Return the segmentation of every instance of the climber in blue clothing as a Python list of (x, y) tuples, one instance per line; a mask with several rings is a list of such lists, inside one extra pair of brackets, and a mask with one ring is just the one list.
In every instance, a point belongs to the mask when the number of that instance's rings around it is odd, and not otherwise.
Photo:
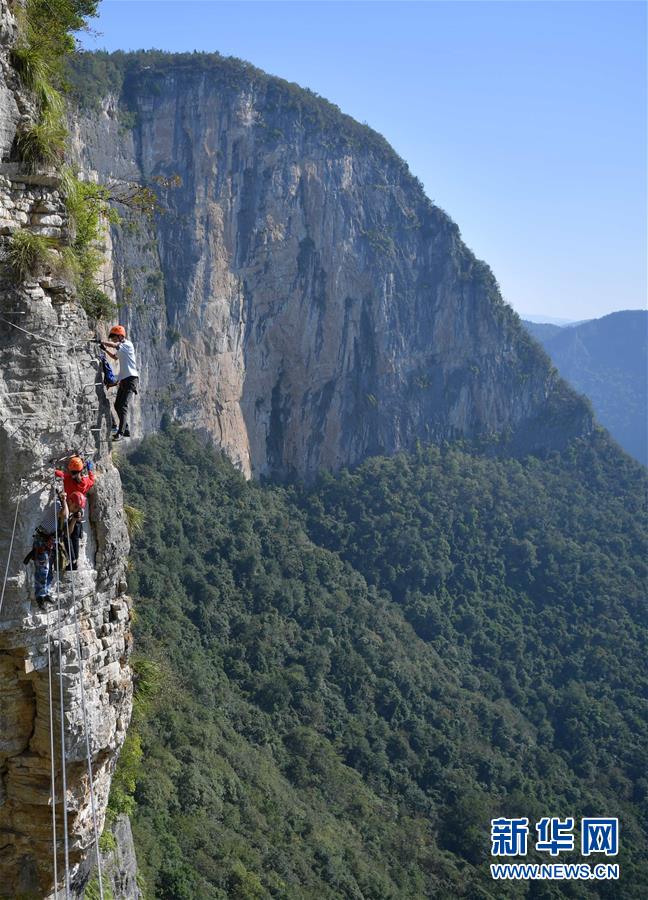
[(36, 601), (41, 604), (52, 600), (50, 589), (54, 578), (56, 554), (58, 550), (56, 543), (57, 534), (64, 547), (69, 544), (70, 537), (78, 522), (82, 519), (87, 500), (81, 492), (74, 492), (68, 497), (63, 490), (56, 494), (55, 500), (45, 509), (42, 518), (33, 535), (32, 549), (25, 560), (25, 564), (33, 559), (34, 567)]

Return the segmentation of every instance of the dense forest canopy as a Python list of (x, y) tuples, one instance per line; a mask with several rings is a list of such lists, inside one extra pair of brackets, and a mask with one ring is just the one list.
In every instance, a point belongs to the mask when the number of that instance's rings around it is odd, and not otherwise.
[(117, 792), (137, 773), (134, 822), (140, 865), (155, 896), (164, 898), (287, 897), (495, 897), (488, 869), (491, 816), (619, 816), (623, 826), (620, 882), (497, 886), (497, 896), (639, 898), (647, 882), (645, 829), (648, 777), (645, 581), (644, 476), (639, 466), (615, 450), (603, 433), (547, 459), (485, 459), (463, 446), (426, 447), (411, 455), (370, 459), (354, 471), (323, 476), (312, 489), (247, 483), (228, 461), (173, 426), (163, 434), (146, 440), (121, 466), (128, 503), (145, 512), (144, 528), (134, 542), (131, 587), (138, 599), (137, 640), (140, 654), (160, 667), (162, 689), (152, 710), (130, 738), (144, 749), (145, 765), (127, 753)]

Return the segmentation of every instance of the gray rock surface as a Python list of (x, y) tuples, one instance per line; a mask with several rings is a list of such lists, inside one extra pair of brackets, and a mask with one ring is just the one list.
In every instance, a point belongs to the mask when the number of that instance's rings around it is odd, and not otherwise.
[(528, 338), (513, 311), (502, 302), (492, 272), (466, 249), (453, 222), (426, 199), (420, 185), (380, 137), (345, 118), (324, 102), (235, 61), (192, 58), (161, 64), (129, 63), (122, 94), (74, 120), (76, 153), (88, 173), (103, 180), (137, 181), (156, 187), (156, 179), (180, 175), (181, 187), (158, 189), (166, 213), (157, 217), (157, 229), (134, 230), (130, 223), (113, 230), (113, 279), (142, 363), (140, 429), (155, 430), (165, 412), (210, 436), (247, 474), (305, 475), (355, 462), (370, 453), (392, 453), (421, 439), (482, 438), (514, 452), (558, 447), (591, 428), (591, 412), (563, 385), (546, 357)]
[(137, 882), (137, 862), (129, 818), (121, 814), (110, 827), (111, 832), (115, 840), (115, 848), (104, 855), (103, 869), (110, 883), (115, 900), (140, 900), (142, 894)]
[[(86, 744), (89, 740), (98, 825), (102, 830), (112, 773), (129, 723), (132, 704), (132, 680), (128, 660), (130, 645), (130, 600), (122, 591), (129, 544), (123, 516), (120, 477), (112, 462), (108, 445), (109, 411), (97, 375), (96, 354), (87, 318), (74, 298), (72, 287), (45, 266), (37, 278), (21, 282), (4, 261), (11, 233), (22, 228), (49, 228), (64, 244), (66, 213), (55, 172), (24, 172), (19, 163), (8, 161), (19, 108), (28, 109), (30, 99), (20, 92), (8, 63), (10, 42), (15, 36), (6, 2), (0, 2), (0, 99), (3, 111), (0, 126), (0, 240), (0, 576), (4, 582), (0, 623), (0, 897), (50, 897), (54, 889), (50, 738), (54, 733), (55, 797), (59, 891), (63, 872), (62, 758), (64, 754), (67, 790), (69, 853), (73, 893), (81, 891), (87, 861), (94, 849)], [(90, 497), (78, 573), (61, 577), (60, 609), (41, 610), (34, 600), (33, 567), (22, 564), (44, 508), (52, 500), (54, 467), (63, 466), (72, 452), (95, 459), (98, 481)], [(50, 715), (50, 683), (53, 690), (53, 719)], [(60, 741), (61, 716), (65, 737), (63, 750)], [(37, 220), (41, 210), (49, 221)], [(62, 685), (63, 711), (58, 701)]]

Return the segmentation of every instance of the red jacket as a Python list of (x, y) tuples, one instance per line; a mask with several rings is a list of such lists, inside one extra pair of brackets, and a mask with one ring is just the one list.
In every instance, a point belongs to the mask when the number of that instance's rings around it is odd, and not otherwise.
[(94, 486), (95, 478), (93, 471), (82, 477), (78, 482), (73, 479), (70, 473), (59, 470), (55, 470), (56, 477), (63, 478), (65, 494), (69, 497), (73, 492), (78, 492), (85, 495)]

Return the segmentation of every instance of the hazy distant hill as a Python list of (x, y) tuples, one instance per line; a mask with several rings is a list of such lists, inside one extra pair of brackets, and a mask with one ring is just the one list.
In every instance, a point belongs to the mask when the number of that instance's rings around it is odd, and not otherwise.
[(533, 335), (535, 337), (542, 342), (544, 342), (554, 337), (563, 331), (565, 327), (551, 323), (538, 323), (528, 320), (524, 320), (524, 324)]
[(526, 327), (543, 345), (563, 377), (590, 399), (600, 422), (605, 425), (624, 449), (642, 462), (648, 465), (648, 434), (646, 413), (648, 396), (647, 381), (648, 310), (629, 310), (618, 312), (574, 326), (563, 328), (554, 325), (525, 322)]

